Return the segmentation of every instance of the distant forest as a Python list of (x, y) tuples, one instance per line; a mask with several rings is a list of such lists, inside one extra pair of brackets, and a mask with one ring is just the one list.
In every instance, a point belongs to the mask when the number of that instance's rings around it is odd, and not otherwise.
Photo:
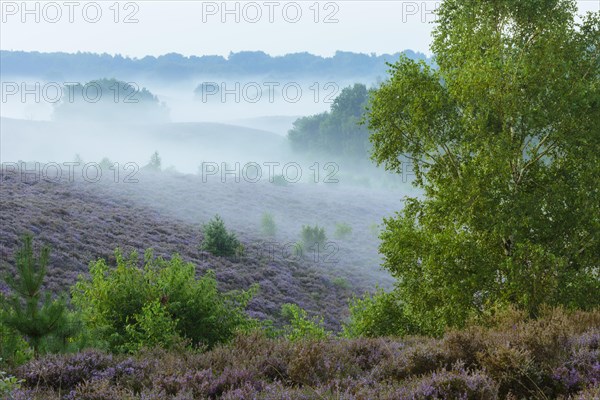
[[(141, 58), (130, 58), (119, 55), (99, 54), (83, 52), (73, 53), (60, 52), (48, 53), (0, 50), (1, 74), (5, 76), (29, 76), (50, 79), (72, 79), (90, 75), (127, 77), (135, 75), (164, 80), (184, 80), (203, 75), (235, 76), (244, 75), (270, 75), (280, 77), (300, 78), (311, 76), (335, 76), (339, 78), (362, 76), (385, 76), (388, 68), (386, 62), (394, 63), (399, 57), (401, 53), (377, 55), (337, 51), (333, 57), (322, 57), (304, 52), (273, 57), (261, 51), (247, 51), (229, 54), (227, 58), (220, 56), (192, 56), (188, 57), (175, 53), (166, 54), (158, 57), (148, 56)], [(401, 52), (411, 59), (427, 59), (426, 55), (409, 50)]]

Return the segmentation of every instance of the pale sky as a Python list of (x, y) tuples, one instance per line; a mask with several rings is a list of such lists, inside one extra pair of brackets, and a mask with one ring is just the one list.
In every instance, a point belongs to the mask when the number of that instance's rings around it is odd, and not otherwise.
[[(77, 2), (72, 6), (65, 2), (27, 2), (26, 11), (19, 1), (2, 1), (2, 20), (0, 48), (6, 50), (64, 51), (68, 52), (85, 51), (133, 56), (158, 55), (175, 52), (187, 55), (228, 55), (230, 51), (259, 50), (274, 55), (305, 51), (324, 56), (332, 55), (336, 50), (370, 53), (395, 53), (409, 48), (417, 51), (428, 52), (429, 36), (434, 16), (430, 13), (439, 2), (365, 1), (268, 1), (228, 1), (226, 5), (221, 1), (153, 1), (119, 2), (118, 13), (113, 1)], [(125, 23), (127, 15), (138, 22)], [(102, 15), (96, 18), (98, 8)]]
[[(429, 54), (430, 35), (434, 18), (432, 12), (440, 1), (375, 1), (371, 0), (319, 1), (213, 1), (112, 1), (9, 1), (1, 0), (0, 49), (50, 52), (55, 51), (73, 52), (84, 51), (142, 57), (146, 55), (160, 55), (174, 52), (186, 55), (228, 55), (231, 51), (260, 50), (272, 55), (306, 51), (317, 55), (330, 56), (337, 50), (367, 53), (393, 53), (409, 49)], [(600, 2), (596, 0), (578, 2), (580, 11), (598, 10)]]

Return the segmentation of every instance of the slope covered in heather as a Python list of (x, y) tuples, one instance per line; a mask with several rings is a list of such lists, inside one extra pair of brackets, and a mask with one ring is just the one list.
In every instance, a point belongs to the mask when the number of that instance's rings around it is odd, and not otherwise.
[[(21, 235), (27, 232), (35, 234), (37, 241), (52, 246), (51, 260), (47, 284), (55, 291), (67, 289), (81, 273), (85, 273), (89, 262), (101, 257), (113, 260), (113, 251), (117, 246), (127, 252), (135, 249), (141, 256), (146, 248), (153, 248), (156, 256), (170, 257), (174, 252), (198, 266), (198, 273), (213, 268), (223, 290), (246, 288), (255, 283), (260, 284), (260, 290), (249, 307), (251, 315), (279, 320), (280, 306), (286, 302), (296, 303), (309, 311), (324, 315), (327, 326), (337, 328), (344, 317), (347, 299), (354, 293), (359, 293), (378, 284), (388, 285), (391, 279), (377, 267), (377, 240), (371, 231), (372, 224), (397, 207), (398, 200), (387, 200), (383, 194), (372, 190), (357, 191), (354, 187), (351, 203), (347, 189), (313, 184), (299, 184), (280, 187), (268, 182), (250, 183), (223, 183), (218, 179), (205, 181), (199, 176), (141, 170), (137, 175), (138, 183), (115, 182), (108, 174), (99, 182), (93, 183), (82, 179), (77, 169), (72, 180), (65, 176), (58, 182), (35, 175), (25, 175), (5, 170), (1, 173), (0, 202), (0, 254), (4, 270), (9, 269)], [(218, 213), (223, 216), (228, 226), (237, 233), (246, 249), (242, 257), (231, 259), (215, 257), (198, 249), (202, 239), (201, 225)], [(335, 247), (326, 254), (309, 254), (301, 260), (291, 254), (291, 245), (297, 242), (302, 224), (316, 224), (325, 226)], [(265, 237), (260, 235), (260, 217), (265, 212), (271, 212), (277, 224), (276, 237)], [(353, 227), (353, 234), (343, 241), (332, 238), (333, 226), (337, 221), (345, 221)]]

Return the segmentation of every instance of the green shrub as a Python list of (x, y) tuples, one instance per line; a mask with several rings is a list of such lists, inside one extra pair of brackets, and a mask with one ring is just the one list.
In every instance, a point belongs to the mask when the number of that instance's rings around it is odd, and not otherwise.
[(210, 271), (196, 279), (196, 266), (185, 262), (176, 254), (169, 260), (154, 258), (151, 250), (146, 251), (143, 269), (138, 267), (138, 255), (134, 251), (126, 259), (118, 249), (115, 253), (116, 268), (109, 268), (103, 258), (91, 264), (89, 278), (81, 276), (72, 289), (72, 302), (80, 309), (84, 323), (97, 339), (96, 346), (116, 352), (128, 351), (145, 346), (162, 345), (168, 347), (177, 341), (177, 337), (188, 340), (193, 347), (213, 345), (230, 340), (238, 331), (254, 324), (244, 310), (257, 289), (224, 293), (219, 292), (214, 272)]
[[(0, 368), (9, 367), (14, 367), (22, 364), (29, 360), (32, 356), (32, 351), (27, 343), (19, 333), (0, 322)], [(0, 301), (4, 301), (4, 299), (0, 299)]]
[(273, 217), (270, 213), (266, 212), (262, 215), (261, 223), (262, 233), (267, 236), (275, 236), (276, 232), (276, 225)]
[[(22, 380), (15, 378), (17, 377), (7, 375), (4, 371), (0, 370), (0, 395), (4, 398), (9, 399), (13, 392), (21, 387)], [(2, 359), (0, 359), (0, 364), (2, 363)]]
[(283, 175), (274, 175), (272, 181), (270, 182), (276, 186), (286, 186), (288, 185), (288, 181), (286, 179)]
[(309, 318), (306, 311), (297, 305), (287, 303), (282, 306), (282, 315), (288, 319), (289, 323), (284, 328), (284, 336), (291, 341), (302, 339), (323, 339), (329, 336), (330, 332), (326, 331), (323, 325), (323, 317), (317, 318), (318, 317)]
[(346, 278), (342, 277), (335, 277), (332, 281), (333, 285), (334, 285), (339, 288), (343, 289), (347, 289), (350, 288), (350, 284), (348, 282)]
[(204, 237), (200, 248), (204, 251), (207, 251), (216, 256), (235, 256), (240, 250), (240, 243), (234, 232), (228, 232), (223, 221), (219, 215), (217, 215), (211, 220), (202, 226)]
[(345, 223), (336, 223), (335, 231), (334, 233), (334, 237), (338, 239), (343, 239), (349, 237), (352, 232), (352, 227), (349, 225)]
[(361, 297), (354, 297), (349, 303), (350, 315), (349, 320), (344, 324), (342, 336), (350, 338), (363, 337), (398, 336), (413, 333), (417, 331), (417, 327), (412, 324), (405, 315), (401, 302), (397, 298), (394, 292), (387, 293), (380, 289), (373, 295), (367, 293)]
[(158, 300), (156, 299), (145, 304), (142, 309), (140, 314), (136, 314), (131, 320), (131, 324), (126, 325), (125, 329), (130, 339), (128, 344), (127, 349), (132, 352), (138, 351), (145, 347), (150, 348), (159, 347), (167, 349), (171, 348), (181, 340), (177, 332), (177, 326), (178, 320), (174, 320), (167, 308)]
[(305, 249), (314, 251), (315, 247), (321, 248), (326, 244), (327, 238), (324, 228), (320, 228), (317, 224), (313, 227), (307, 225), (303, 225), (301, 232), (301, 241)]

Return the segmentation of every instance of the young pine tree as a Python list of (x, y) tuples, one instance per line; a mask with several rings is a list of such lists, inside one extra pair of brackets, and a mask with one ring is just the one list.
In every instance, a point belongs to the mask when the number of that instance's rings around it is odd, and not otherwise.
[(50, 294), (42, 291), (42, 284), (46, 275), (50, 249), (45, 245), (41, 250), (38, 256), (34, 255), (31, 234), (23, 237), (23, 243), (16, 255), (16, 272), (14, 276), (6, 275), (5, 282), (11, 290), (11, 294), (4, 303), (2, 309), (2, 318), (5, 325), (20, 333), (28, 340), (34, 351), (35, 355), (39, 354), (40, 344), (45, 337), (59, 331), (66, 322), (66, 306), (64, 300), (60, 299), (52, 300)]

